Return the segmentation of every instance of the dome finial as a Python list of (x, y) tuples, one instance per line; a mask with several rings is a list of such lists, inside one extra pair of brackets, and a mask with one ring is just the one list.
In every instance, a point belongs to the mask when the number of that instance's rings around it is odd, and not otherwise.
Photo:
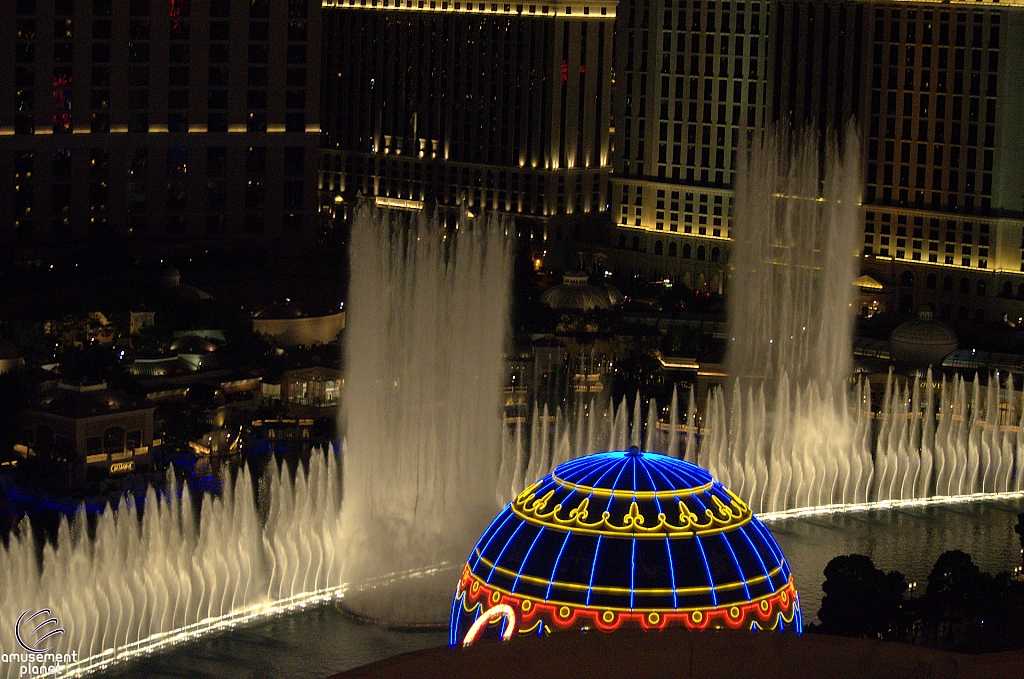
[(632, 446), (627, 450), (627, 455), (633, 457), (642, 457), (643, 454), (638, 446)]

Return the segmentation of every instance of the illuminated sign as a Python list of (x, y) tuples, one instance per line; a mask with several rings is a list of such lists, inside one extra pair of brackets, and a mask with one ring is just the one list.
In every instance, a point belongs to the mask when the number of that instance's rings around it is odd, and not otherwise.
[(375, 203), (377, 207), (384, 207), (409, 210), (422, 210), (424, 205), (423, 201), (379, 196), (375, 198)]
[(125, 473), (133, 471), (135, 465), (134, 461), (129, 461), (125, 462), (117, 462), (110, 465), (110, 474)]

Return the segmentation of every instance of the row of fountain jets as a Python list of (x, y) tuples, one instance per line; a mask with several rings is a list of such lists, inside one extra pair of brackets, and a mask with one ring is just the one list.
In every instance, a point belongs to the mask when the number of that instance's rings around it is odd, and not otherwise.
[[(260, 518), (252, 477), (243, 467), (233, 483), (227, 474), (222, 495), (192, 498), (186, 485), (178, 489), (171, 473), (164, 493), (149, 488), (141, 512), (130, 498), (96, 516), (94, 535), (89, 537), (84, 507), (73, 522), (61, 518), (55, 541), (42, 543), (42, 569), (30, 522), (25, 519), (0, 552), (0, 619), (13, 625), (25, 610), (50, 609), (64, 632), (42, 644), (54, 653), (75, 654), (80, 663), (69, 670), (102, 667), (104, 658), (115, 661), (119, 650), (237, 612), (258, 610), (271, 602), (339, 584), (344, 564), (340, 526), (340, 471), (335, 451), (313, 455), (308, 467), (291, 477), (287, 466), (272, 466), (261, 482), (270, 497), (266, 520)], [(0, 653), (17, 655), (0, 665), (0, 677), (19, 677), (29, 651), (15, 643), (15, 634), (0, 634)], [(18, 630), (31, 642), (31, 629)]]
[(805, 508), (856, 505), (866, 503), (1021, 491), (1024, 487), (1024, 384), (1015, 389), (1012, 375), (1002, 387), (998, 374), (983, 388), (977, 375), (971, 384), (959, 376), (937, 382), (930, 371), (902, 381), (889, 372), (879, 407), (873, 407), (870, 380), (861, 377), (850, 389), (793, 388), (783, 374), (774, 398), (778, 408), (769, 409), (763, 385), (743, 387), (738, 380), (731, 390), (717, 389), (709, 394), (704, 418), (698, 418), (693, 389), (684, 405), (676, 388), (664, 413), (653, 398), (647, 402), (646, 415), (638, 393), (631, 404), (624, 397), (617, 405), (588, 401), (566, 410), (535, 407), (528, 422), (516, 421), (506, 436), (496, 496), (504, 503), (562, 462), (602, 449), (621, 450), (634, 446), (680, 458), (705, 468), (762, 514)]

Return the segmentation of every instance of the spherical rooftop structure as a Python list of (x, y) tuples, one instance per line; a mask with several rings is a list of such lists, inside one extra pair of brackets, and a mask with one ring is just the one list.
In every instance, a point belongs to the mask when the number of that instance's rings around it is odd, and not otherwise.
[(610, 309), (622, 303), (622, 294), (611, 285), (593, 284), (589, 283), (590, 275), (583, 271), (569, 271), (563, 274), (563, 282), (545, 291), (540, 298), (542, 302), (555, 309), (571, 309), (587, 311), (593, 309)]
[(945, 357), (958, 347), (958, 339), (955, 333), (947, 326), (939, 321), (933, 319), (930, 311), (920, 311), (918, 318), (904, 322), (895, 328), (890, 337), (890, 348), (892, 361), (917, 367), (923, 367), (940, 364)]
[(180, 271), (170, 264), (163, 270), (162, 276), (164, 284), (170, 287), (172, 287), (180, 285), (181, 279)]
[(707, 471), (683, 460), (636, 450), (601, 453), (568, 461), (518, 495), (488, 527), (471, 554), (458, 586), (451, 614), (450, 643), (468, 645), (480, 637), (546, 633), (561, 630), (613, 631), (624, 626), (649, 630), (681, 625), (691, 629), (737, 629), (802, 630), (799, 602), (788, 562), (771, 534), (740, 498), (716, 481)]

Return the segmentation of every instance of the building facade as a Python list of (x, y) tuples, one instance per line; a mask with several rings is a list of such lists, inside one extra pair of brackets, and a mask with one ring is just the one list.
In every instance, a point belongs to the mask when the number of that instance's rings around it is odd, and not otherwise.
[(682, 0), (626, 0), (620, 4), (617, 37), (616, 122), (612, 216), (617, 226), (612, 236), (610, 260), (625, 269), (649, 276), (670, 276), (700, 291), (723, 292), (730, 232), (736, 151), (746, 143), (745, 130), (762, 128), (769, 118), (768, 39), (771, 3)]
[(1024, 314), (1024, 91), (1017, 80), (1024, 64), (1024, 5), (1005, 7), (998, 5), (885, 3), (870, 6), (870, 71), (865, 63), (863, 108), (859, 114), (865, 131), (864, 268), (896, 287), (897, 312), (910, 315), (918, 306), (929, 305), (938, 318), (977, 322)]
[(14, 451), (24, 458), (38, 458), (57, 464), (60, 469), (68, 473), (67, 479), (59, 480), (73, 486), (83, 483), (87, 470), (93, 470), (100, 475), (127, 473), (151, 462), (154, 451), (162, 442), (154, 439), (154, 407), (137, 404), (125, 395), (107, 388), (107, 384), (75, 385), (60, 383), (57, 388), (40, 393), (20, 415), (19, 439)]
[(893, 290), (893, 311), (906, 314), (929, 305), (938, 317), (976, 321), (1024, 314), (1024, 134), (1024, 91), (1013, 79), (1024, 63), (1024, 3), (836, 2), (787, 1), (762, 3), (685, 0), (634, 0), (619, 5), (618, 66), (627, 83), (617, 90), (615, 168), (611, 190), (616, 227), (606, 257), (620, 267), (650, 276), (670, 275), (698, 289), (714, 291), (726, 268), (710, 259), (717, 246), (720, 263), (727, 259), (735, 152), (744, 143), (743, 130), (774, 124), (840, 129), (853, 118), (861, 131), (864, 236), (862, 269)]
[(326, 0), (325, 5), (324, 155), (321, 188), (328, 203), (342, 209), (361, 195), (393, 207), (490, 210), (543, 221), (549, 215), (604, 211), (608, 202), (607, 181), (609, 169), (614, 0), (512, 4), (434, 0)]
[(0, 4), (0, 156), (0, 243), (7, 245), (47, 245), (115, 238), (147, 243), (204, 239), (306, 238), (320, 231), (316, 178), (318, 164), (321, 6), (319, 0), (13, 0)]

